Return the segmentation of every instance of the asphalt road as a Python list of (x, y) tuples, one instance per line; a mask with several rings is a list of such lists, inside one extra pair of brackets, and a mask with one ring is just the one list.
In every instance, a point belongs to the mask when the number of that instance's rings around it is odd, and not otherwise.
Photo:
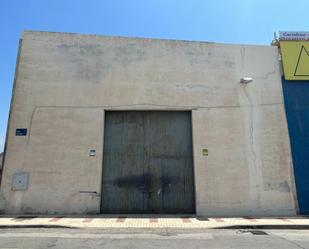
[(62, 248), (66, 249), (77, 248), (89, 248), (128, 249), (132, 248), (145, 249), (159, 248), (178, 249), (187, 249), (204, 248), (217, 249), (250, 248), (254, 249), (273, 248), (279, 249), (309, 248), (309, 230), (200, 230), (194, 230), (190, 229), (186, 230), (164, 229), (149, 230), (145, 229), (133, 230), (127, 229), (123, 230), (119, 229), (107, 230), (81, 229), (43, 228), (18, 228), (16, 229), (6, 228), (0, 230), (0, 249), (22, 249)]

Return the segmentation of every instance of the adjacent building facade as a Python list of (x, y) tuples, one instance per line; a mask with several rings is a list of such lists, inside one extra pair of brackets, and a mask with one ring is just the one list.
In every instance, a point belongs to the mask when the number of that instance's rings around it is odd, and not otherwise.
[(0, 153), (0, 176), (2, 172), (3, 155), (3, 153)]
[(271, 46), (234, 45), (199, 42), (113, 37), (28, 31), (23, 33), (20, 43), (6, 145), (0, 196), (4, 213), (80, 214), (85, 213), (192, 213), (205, 216), (274, 215), (296, 215), (298, 207), (292, 159), (282, 86), (282, 73), (278, 47)]

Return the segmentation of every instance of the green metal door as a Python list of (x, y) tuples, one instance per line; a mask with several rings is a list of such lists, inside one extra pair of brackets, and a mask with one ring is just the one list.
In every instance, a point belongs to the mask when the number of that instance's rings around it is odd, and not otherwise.
[(130, 111), (126, 112), (120, 111), (106, 112), (105, 117), (102, 194), (101, 212), (106, 213), (195, 213), (194, 196), (194, 185), (192, 155), (192, 143), (191, 112)]

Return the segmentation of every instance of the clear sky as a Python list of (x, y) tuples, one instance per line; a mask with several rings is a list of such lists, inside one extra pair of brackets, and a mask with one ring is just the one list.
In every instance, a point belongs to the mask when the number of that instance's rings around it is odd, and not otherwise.
[(5, 137), (14, 74), (19, 36), (23, 30), (33, 30), (82, 33), (136, 37), (163, 38), (189, 40), (209, 41), (227, 43), (262, 44), (270, 44), (274, 31), (285, 30), (309, 30), (309, 0), (175, 0), (0, 0), (0, 151), (2, 151)]

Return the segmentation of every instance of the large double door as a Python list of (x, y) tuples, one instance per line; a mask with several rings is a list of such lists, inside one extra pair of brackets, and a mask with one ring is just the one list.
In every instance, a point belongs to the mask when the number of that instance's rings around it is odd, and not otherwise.
[(105, 113), (104, 145), (103, 164), (101, 212), (106, 213), (195, 213), (193, 165), (192, 158), (192, 139), (191, 116), (191, 112), (151, 111), (112, 111)]

